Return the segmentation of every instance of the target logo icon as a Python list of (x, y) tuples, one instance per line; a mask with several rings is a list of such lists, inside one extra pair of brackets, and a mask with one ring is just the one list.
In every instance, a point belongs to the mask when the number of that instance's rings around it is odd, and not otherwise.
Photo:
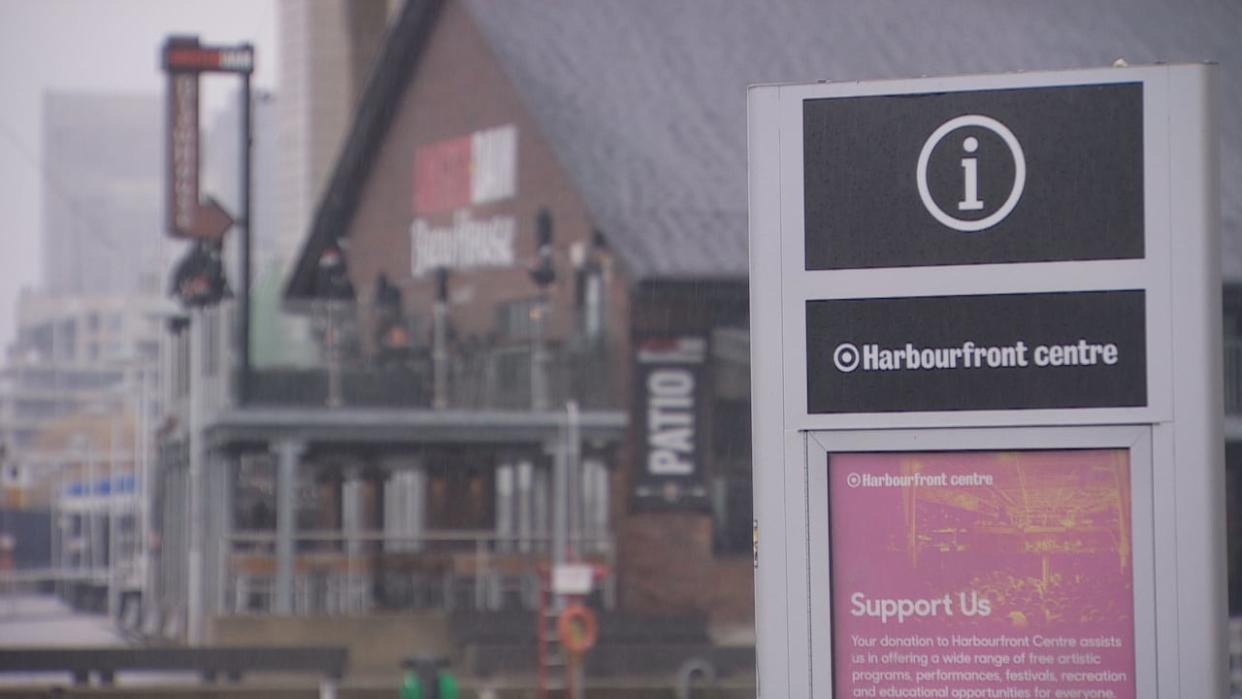
[(833, 356), (833, 361), (837, 369), (844, 373), (850, 373), (857, 369), (860, 363), (861, 355), (857, 347), (850, 343), (841, 343), (835, 350)]

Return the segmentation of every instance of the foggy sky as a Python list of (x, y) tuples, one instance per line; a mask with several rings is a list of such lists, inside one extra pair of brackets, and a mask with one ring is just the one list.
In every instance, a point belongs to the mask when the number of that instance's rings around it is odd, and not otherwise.
[[(168, 34), (198, 34), (205, 43), (232, 44), (248, 41), (256, 45), (256, 87), (272, 87), (277, 79), (275, 0), (0, 0), (0, 235), (5, 247), (0, 252), (0, 349), (12, 340), (15, 322), (15, 304), (20, 288), (38, 285), (43, 193), (41, 167), (41, 101), (46, 90), (164, 94), (165, 84), (159, 65), (159, 49)], [(204, 97), (203, 124), (210, 123), (210, 115), (237, 86), (237, 78), (215, 77), (203, 81)]]

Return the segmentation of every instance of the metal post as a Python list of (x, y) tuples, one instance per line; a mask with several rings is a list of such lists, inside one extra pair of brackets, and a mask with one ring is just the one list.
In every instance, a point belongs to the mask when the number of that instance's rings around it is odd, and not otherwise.
[(63, 555), (63, 533), (61, 529), (62, 505), (61, 500), (63, 496), (64, 482), (64, 461), (58, 461), (55, 465), (55, 470), (53, 477), (55, 492), (49, 496), (51, 550), (50, 555), (51, 568), (58, 577), (53, 580), (55, 594), (63, 593), (59, 577), (64, 568)]
[(539, 411), (547, 411), (549, 404), (545, 328), (545, 316), (549, 310), (545, 290), (541, 288), (539, 296), (532, 314), (531, 394), (531, 401), (532, 409)]
[(570, 676), (570, 695), (572, 699), (584, 699), (585, 695), (585, 667), (584, 658), (579, 654), (573, 654), (574, 659), (571, 663), (569, 668)]
[(361, 467), (353, 466), (345, 470), (345, 476), (341, 488), (341, 500), (342, 530), (346, 560), (345, 592), (342, 596), (342, 610), (351, 613), (363, 612), (368, 606), (362, 594), (355, 594), (361, 587), (355, 565), (363, 553), (363, 542), (360, 535), (368, 528), (364, 522), (364, 481)]
[(86, 486), (84, 491), (83, 524), (84, 539), (86, 543), (84, 557), (92, 580), (98, 564), (96, 546), (96, 517), (94, 501), (96, 475), (95, 470), (95, 457), (94, 442), (89, 441), (86, 454), (87, 464)]
[(568, 528), (568, 540), (569, 556), (576, 561), (581, 553), (581, 545), (583, 530), (583, 482), (580, 453), (579, 432), (579, 414), (576, 402), (571, 400), (566, 403), (566, 418), (565, 445), (567, 466), (568, 502), (569, 515)]
[[(566, 562), (567, 556), (568, 530), (569, 519), (568, 514), (568, 461), (569, 457), (565, 439), (567, 430), (562, 425), (561, 434), (554, 447), (552, 556), (553, 570)], [(564, 595), (555, 594), (554, 609), (559, 610), (564, 608)]]
[(533, 534), (533, 505), (532, 501), (533, 465), (529, 459), (524, 458), (516, 465), (517, 497), (517, 534), (520, 552), (525, 553), (530, 553)]
[(119, 610), (118, 598), (119, 594), (119, 579), (120, 538), (117, 517), (118, 496), (117, 489), (117, 435), (119, 426), (114, 416), (110, 422), (109, 449), (109, 483), (106, 512), (108, 527), (106, 611), (109, 617), (115, 619)]
[(339, 300), (330, 299), (326, 301), (327, 307), (328, 327), (327, 331), (328, 349), (328, 387), (327, 406), (335, 408), (343, 405), (343, 398), (341, 372), (340, 334), (341, 330), (338, 326), (336, 317)]
[[(242, 82), (241, 107), (241, 180), (239, 233), (241, 277), (239, 351), (240, 366), (237, 388), (237, 401), (239, 405), (246, 405), (249, 399), (251, 364), (250, 343), (251, 321), (251, 276), (252, 218), (252, 116), (250, 72), (242, 72), (241, 76)], [(243, 49), (253, 52), (252, 44), (242, 44)]]
[(514, 535), (514, 517), (515, 513), (514, 502), (515, 486), (514, 482), (515, 466), (507, 459), (496, 467), (495, 493), (496, 501), (495, 510), (497, 549), (501, 551), (511, 551)]
[(408, 499), (409, 507), (409, 526), (407, 530), (411, 537), (411, 541), (407, 550), (416, 551), (422, 551), (424, 547), (424, 540), (427, 529), (427, 467), (420, 456), (410, 472)]
[(145, 621), (146, 610), (151, 608), (154, 597), (153, 569), (149, 548), (151, 512), (153, 504), (149, 488), (149, 467), (148, 420), (149, 416), (148, 395), (148, 367), (144, 365), (141, 369), (140, 373), (136, 427), (137, 433), (134, 439), (136, 454), (137, 479), (135, 489), (138, 498), (135, 543), (138, 555), (139, 572), (141, 576), (141, 595), (140, 620)]
[(210, 599), (212, 614), (218, 613), (227, 608), (226, 597), (228, 583), (231, 578), (229, 566), (232, 538), (232, 522), (234, 514), (233, 501), (233, 456), (221, 450), (215, 451), (210, 462), (208, 478), (213, 505), (210, 548), (212, 577), (212, 593)]
[(438, 298), (433, 307), (433, 341), (432, 356), (434, 377), (433, 400), (433, 407), (438, 410), (442, 410), (448, 407), (448, 364), (447, 341), (447, 300)]
[(293, 610), (294, 539), (296, 523), (295, 502), (295, 491), (298, 461), (304, 448), (302, 443), (292, 440), (284, 440), (277, 445), (278, 459), (277, 487), (276, 582), (274, 610), (276, 614), (289, 615)]
[(197, 645), (202, 642), (204, 593), (203, 578), (203, 550), (205, 534), (203, 461), (202, 444), (202, 426), (203, 361), (205, 335), (203, 325), (206, 317), (202, 308), (195, 308), (191, 311), (189, 359), (189, 467), (187, 492), (189, 503), (188, 549), (186, 570), (187, 612), (187, 642)]

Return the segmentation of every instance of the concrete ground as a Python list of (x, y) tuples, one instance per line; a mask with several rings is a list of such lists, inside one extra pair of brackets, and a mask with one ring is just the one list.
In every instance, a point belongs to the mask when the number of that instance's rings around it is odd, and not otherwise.
[[(0, 675), (0, 699), (11, 697), (131, 697), (138, 699), (169, 697), (176, 699), (316, 699), (321, 696), (317, 680), (310, 678), (280, 678), (250, 677), (238, 685), (206, 685), (190, 674), (164, 673), (122, 673), (113, 687), (74, 687), (68, 673), (34, 673), (18, 675)], [(19, 647), (59, 647), (124, 646), (127, 642), (104, 615), (77, 613), (54, 597), (29, 594), (0, 594), (0, 649)], [(671, 678), (658, 678), (590, 680), (586, 694), (586, 699), (678, 699)], [(463, 681), (463, 699), (537, 699), (533, 678), (515, 677), (482, 682)], [(396, 682), (387, 677), (357, 678), (344, 682), (337, 692), (337, 699), (392, 699), (396, 694)], [(694, 690), (693, 699), (741, 699), (755, 696), (753, 677), (735, 679)], [(550, 699), (562, 699), (563, 692), (551, 692)]]

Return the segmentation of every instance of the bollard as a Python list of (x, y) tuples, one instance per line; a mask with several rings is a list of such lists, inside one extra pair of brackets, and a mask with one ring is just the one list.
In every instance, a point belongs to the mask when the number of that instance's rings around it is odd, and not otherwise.
[(715, 667), (708, 661), (701, 658), (692, 658), (683, 663), (677, 672), (676, 683), (676, 693), (677, 699), (692, 699), (695, 686), (702, 684), (712, 684), (716, 678)]

